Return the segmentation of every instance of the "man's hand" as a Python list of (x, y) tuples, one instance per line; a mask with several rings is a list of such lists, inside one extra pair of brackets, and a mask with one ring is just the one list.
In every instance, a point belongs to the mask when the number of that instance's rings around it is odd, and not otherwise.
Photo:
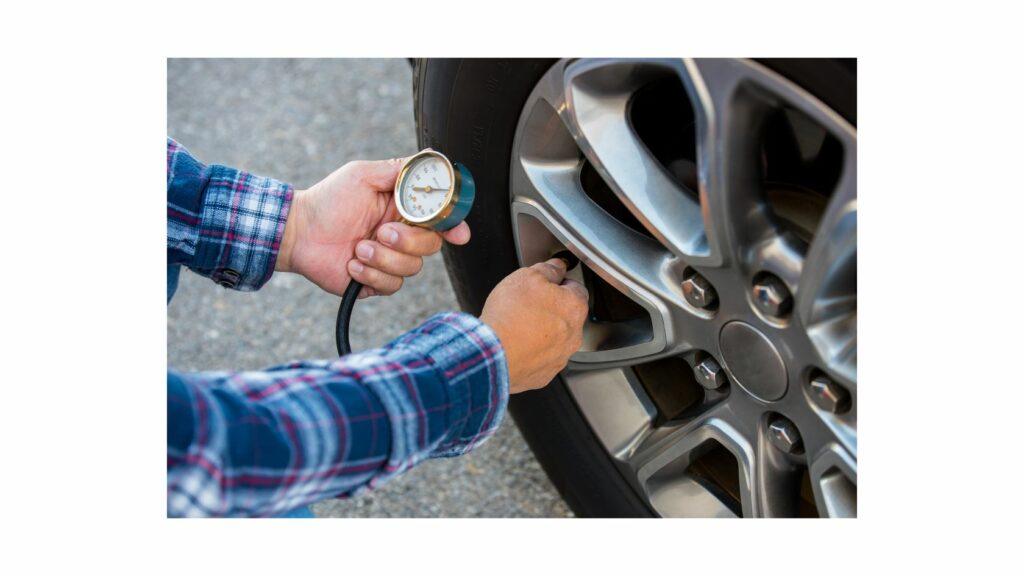
[(309, 189), (295, 192), (275, 270), (299, 273), (329, 292), (340, 296), (353, 278), (365, 285), (359, 298), (380, 294), (389, 295), (401, 288), (403, 278), (417, 274), (422, 266), (422, 257), (440, 251), (443, 239), (454, 244), (466, 244), (470, 238), (470, 229), (464, 222), (443, 234), (397, 222), (398, 214), (393, 202), (393, 188), (404, 159), (349, 162)]
[(588, 294), (586, 288), (571, 279), (563, 281), (566, 271), (566, 263), (560, 259), (553, 259), (516, 271), (501, 281), (488, 296), (480, 319), (495, 331), (506, 353), (510, 377), (510, 392), (515, 393), (543, 387), (566, 365), (570, 355), (578, 350), (582, 342), (582, 329), (588, 310)]

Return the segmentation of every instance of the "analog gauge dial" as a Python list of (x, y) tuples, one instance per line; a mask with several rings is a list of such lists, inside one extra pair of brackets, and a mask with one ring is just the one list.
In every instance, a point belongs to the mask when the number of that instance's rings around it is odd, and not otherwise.
[(399, 199), (406, 214), (416, 220), (424, 220), (434, 217), (444, 209), (449, 198), (453, 183), (452, 170), (448, 161), (441, 155), (428, 154), (413, 159), (404, 172), (399, 190)]

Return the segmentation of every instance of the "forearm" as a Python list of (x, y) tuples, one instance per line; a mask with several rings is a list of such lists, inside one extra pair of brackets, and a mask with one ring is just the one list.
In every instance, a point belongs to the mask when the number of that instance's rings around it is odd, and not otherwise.
[(333, 496), (346, 496), (367, 487), (375, 487), (427, 457), (458, 455), (480, 444), (495, 431), (504, 414), (508, 393), (508, 377), (504, 354), (493, 331), (469, 315), (439, 315), (384, 347), (332, 361), (296, 363), (262, 372), (168, 375), (168, 515), (272, 515)]

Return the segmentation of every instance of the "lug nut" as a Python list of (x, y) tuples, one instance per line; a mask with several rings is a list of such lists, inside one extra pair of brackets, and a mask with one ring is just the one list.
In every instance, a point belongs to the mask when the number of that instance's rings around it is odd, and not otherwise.
[(712, 307), (717, 299), (716, 292), (709, 282), (702, 276), (694, 272), (693, 275), (685, 279), (682, 284), (682, 288), (685, 299), (692, 305), (698, 308), (705, 309)]
[(768, 433), (769, 440), (775, 448), (787, 454), (797, 454), (803, 451), (802, 439), (796, 426), (789, 420), (783, 417), (777, 417), (769, 424)]
[(699, 384), (703, 387), (709, 390), (716, 390), (725, 384), (727, 380), (725, 372), (713, 358), (708, 358), (698, 363), (694, 368), (695, 376)]
[(753, 289), (753, 298), (756, 305), (764, 314), (774, 317), (781, 317), (788, 313), (792, 305), (792, 297), (787, 287), (777, 276), (766, 274), (755, 282)]
[(831, 413), (839, 413), (844, 412), (849, 409), (850, 397), (849, 392), (841, 386), (833, 382), (831, 378), (824, 374), (819, 373), (811, 379), (809, 385), (810, 395), (816, 404), (822, 409)]

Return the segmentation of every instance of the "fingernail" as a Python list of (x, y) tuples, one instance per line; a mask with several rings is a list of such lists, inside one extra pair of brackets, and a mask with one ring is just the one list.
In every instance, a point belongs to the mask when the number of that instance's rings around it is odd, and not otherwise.
[(386, 244), (390, 245), (397, 241), (398, 237), (398, 232), (392, 228), (384, 228), (381, 233), (381, 240)]
[(362, 273), (364, 269), (364, 265), (362, 263), (352, 260), (350, 266), (350, 271), (353, 273), (358, 274)]
[(356, 250), (356, 254), (360, 259), (365, 260), (369, 260), (373, 257), (374, 250), (372, 245), (368, 243), (362, 243), (357, 246)]

